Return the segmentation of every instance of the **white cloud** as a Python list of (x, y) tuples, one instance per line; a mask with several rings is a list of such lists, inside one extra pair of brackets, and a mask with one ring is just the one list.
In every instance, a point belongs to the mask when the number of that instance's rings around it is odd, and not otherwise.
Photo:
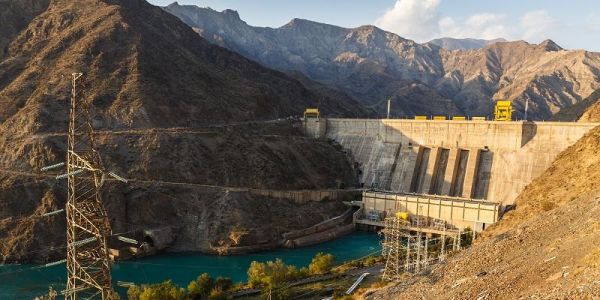
[[(467, 38), (493, 39), (497, 38), (520, 39), (536, 42), (548, 38), (549, 33), (558, 28), (558, 22), (545, 10), (527, 12), (520, 17), (520, 24), (516, 26), (510, 23), (506, 15), (491, 13), (478, 13), (470, 16), (465, 19), (458, 19), (448, 16), (443, 16), (440, 11), (441, 0), (397, 0), (393, 8), (388, 10), (376, 20), (375, 24), (383, 29), (396, 33), (404, 37), (413, 39), (419, 42), (423, 42), (440, 37)], [(596, 26), (600, 31), (600, 23), (596, 15), (588, 18), (590, 25)]]
[(379, 18), (375, 22), (376, 25), (386, 30), (391, 31), (400, 35), (406, 37), (421, 41), (427, 40), (437, 35), (439, 29), (438, 25), (439, 15), (439, 9), (440, 0), (397, 0), (393, 8), (388, 10)]
[(503, 37), (508, 37), (510, 33), (507, 27), (503, 23), (506, 17), (505, 15), (488, 13), (481, 13), (470, 16), (465, 22), (460, 23), (449, 17), (445, 17), (439, 21), (439, 33), (443, 36), (447, 36), (457, 38), (470, 38), (493, 39)]
[(552, 17), (547, 11), (543, 10), (538, 10), (536, 11), (532, 11), (525, 14), (521, 17), (520, 24), (522, 28), (522, 38), (526, 40), (531, 41), (538, 42), (547, 38), (549, 33), (553, 29), (557, 28), (558, 24), (557, 20)]

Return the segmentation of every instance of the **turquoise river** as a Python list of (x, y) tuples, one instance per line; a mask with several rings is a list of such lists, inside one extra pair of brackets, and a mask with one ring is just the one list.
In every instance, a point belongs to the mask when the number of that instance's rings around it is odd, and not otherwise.
[[(325, 252), (334, 254), (338, 263), (377, 253), (380, 249), (379, 236), (373, 233), (357, 232), (333, 241), (313, 246), (294, 249), (281, 249), (245, 255), (229, 256), (216, 256), (193, 253), (177, 254), (164, 254), (137, 260), (120, 262), (113, 265), (113, 282), (121, 281), (139, 283), (155, 283), (170, 279), (175, 283), (184, 287), (200, 274), (205, 272), (215, 276), (229, 277), (236, 281), (246, 281), (246, 271), (252, 261), (266, 261), (281, 258), (286, 263), (300, 267), (308, 265), (315, 254), (319, 252)], [(65, 288), (66, 275), (65, 264), (43, 268), (32, 265), (0, 265), (0, 299), (31, 299), (48, 291), (49, 285), (59, 291)], [(117, 289), (120, 293), (124, 294), (124, 289)]]

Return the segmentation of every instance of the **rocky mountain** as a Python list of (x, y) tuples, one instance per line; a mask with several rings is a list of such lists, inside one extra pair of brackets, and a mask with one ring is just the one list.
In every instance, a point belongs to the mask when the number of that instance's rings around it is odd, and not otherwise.
[[(64, 207), (66, 187), (63, 183), (39, 172), (41, 166), (64, 160), (71, 72), (83, 72), (85, 76), (85, 100), (92, 103), (92, 118), (105, 166), (132, 180), (130, 185), (107, 184), (105, 200), (115, 232), (170, 227), (176, 230), (174, 249), (212, 251), (229, 247), (242, 247), (276, 242), (284, 231), (308, 227), (343, 212), (345, 207), (336, 201), (302, 203), (249, 193), (247, 189), (318, 189), (355, 184), (354, 171), (339, 148), (327, 142), (304, 138), (297, 122), (281, 120), (267, 121), (294, 115), (299, 116), (305, 107), (318, 105), (326, 115), (355, 116), (366, 109), (344, 94), (303, 78), (304, 83), (283, 73), (269, 69), (236, 53), (207, 42), (177, 18), (142, 0), (52, 0), (33, 11), (28, 0), (0, 1), (12, 10), (10, 14), (0, 14), (5, 53), (0, 59), (0, 252), (4, 261), (42, 261), (64, 255), (65, 232), (64, 215), (51, 218), (39, 218), (41, 213)], [(294, 217), (275, 213), (281, 210), (295, 212)], [(4, 30), (7, 23), (13, 24), (10, 30)]]
[(432, 40), (427, 43), (432, 44), (448, 50), (467, 50), (480, 49), (492, 44), (499, 42), (507, 42), (507, 40), (502, 38), (494, 39), (490, 40), (478, 39), (474, 39), (470, 38), (460, 39), (446, 37)]
[(47, 0), (26, 0), (22, 1), (0, 1), (0, 20), (2, 20), (2, 26), (0, 26), (0, 60), (8, 51), (8, 45), (13, 38), (37, 15), (47, 8), (49, 1)]
[[(253, 27), (241, 20), (237, 12), (230, 10), (218, 12), (211, 9), (173, 3), (163, 9), (177, 16), (210, 42), (226, 47), (270, 67), (287, 72), (298, 71), (311, 78), (346, 92), (366, 105), (381, 108), (381, 103), (391, 98), (401, 103), (423, 102), (412, 106), (429, 108), (419, 114), (438, 114), (463, 113), (469, 115), (487, 115), (491, 113), (494, 99), (509, 99), (515, 102), (518, 112), (522, 112), (526, 102), (529, 101), (529, 116), (539, 119), (548, 119), (562, 108), (578, 103), (600, 87), (600, 54), (581, 50), (565, 50), (549, 39), (537, 45), (521, 41), (492, 43), (483, 48), (465, 51), (450, 51), (430, 43), (420, 44), (373, 26), (364, 26), (350, 29), (299, 19), (295, 19), (278, 28)], [(399, 105), (395, 105), (399, 111), (393, 111), (397, 115), (411, 115), (415, 113)], [(522, 117), (522, 113), (517, 113), (517, 117)]]
[(580, 102), (574, 105), (565, 108), (560, 110), (553, 118), (554, 120), (561, 121), (569, 121), (596, 122), (600, 122), (600, 106), (599, 102), (600, 98), (600, 90), (597, 90), (589, 96)]
[(585, 122), (600, 122), (600, 96), (598, 92), (598, 91), (593, 94), (589, 97), (585, 99), (589, 100), (585, 104), (590, 104), (589, 108), (586, 109), (578, 120), (578, 121)]

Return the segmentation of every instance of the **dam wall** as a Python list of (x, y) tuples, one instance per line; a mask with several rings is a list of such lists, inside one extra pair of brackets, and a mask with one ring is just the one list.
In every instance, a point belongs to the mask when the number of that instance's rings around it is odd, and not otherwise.
[(364, 186), (394, 192), (452, 196), (473, 199), (483, 199), (507, 205), (512, 204), (524, 187), (548, 168), (559, 153), (567, 148), (600, 123), (530, 122), (408, 120), (380, 119), (330, 119), (322, 118), (304, 123), (307, 135), (317, 138), (327, 138), (339, 143), (359, 168), (359, 180)]

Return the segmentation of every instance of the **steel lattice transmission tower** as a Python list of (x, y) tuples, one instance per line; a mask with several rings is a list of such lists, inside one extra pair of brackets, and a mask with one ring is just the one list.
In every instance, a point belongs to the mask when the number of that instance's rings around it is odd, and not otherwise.
[(72, 78), (72, 90), (70, 104), (67, 163), (67, 173), (61, 176), (68, 178), (68, 199), (66, 207), (67, 225), (67, 257), (66, 261), (68, 278), (65, 299), (109, 299), (112, 294), (110, 266), (107, 243), (107, 238), (111, 233), (111, 229), (107, 214), (101, 199), (101, 188), (103, 184), (105, 175), (100, 156), (95, 146), (93, 129), (87, 103), (82, 90), (78, 89), (82, 84), (82, 73), (73, 73)]
[(402, 229), (401, 226), (407, 222), (396, 217), (389, 217), (384, 220), (385, 226), (383, 231), (384, 235), (383, 250), (383, 254), (386, 258), (386, 262), (383, 274), (382, 275), (382, 279), (390, 281), (397, 281), (401, 279), (401, 276), (404, 270), (403, 263), (405, 260), (406, 254), (402, 246), (403, 240), (409, 237)]
[(418, 272), (428, 264), (428, 247), (429, 237), (423, 238), (423, 234), (420, 232), (411, 233), (407, 228), (409, 227), (409, 222), (397, 216), (385, 218), (384, 222), (385, 226), (383, 231), (384, 235), (383, 250), (383, 254), (386, 258), (386, 262), (383, 274), (382, 279), (390, 281), (401, 281), (403, 272)]

